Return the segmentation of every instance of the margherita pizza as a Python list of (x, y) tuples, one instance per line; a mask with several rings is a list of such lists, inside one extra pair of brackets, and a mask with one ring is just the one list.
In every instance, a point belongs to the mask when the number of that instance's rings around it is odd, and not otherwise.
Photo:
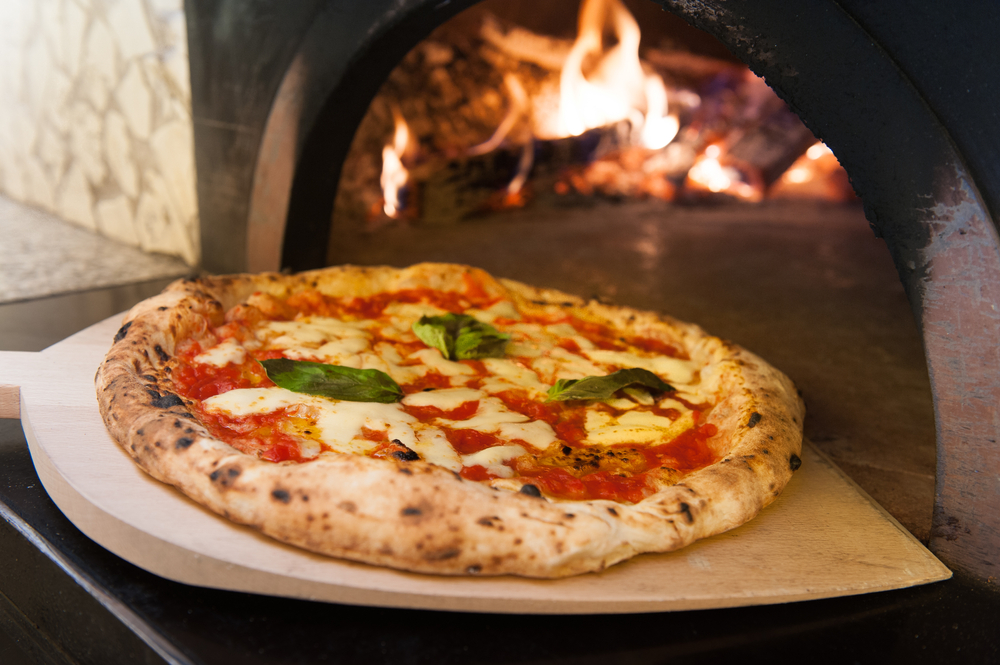
[(670, 551), (745, 523), (778, 495), (799, 465), (803, 406), (789, 379), (757, 357), (688, 323), (491, 277), (479, 269), (447, 264), (421, 264), (406, 269), (339, 267), (295, 275), (265, 274), (182, 280), (131, 310), (96, 378), (100, 408), (111, 435), (145, 471), (215, 512), (285, 542), (331, 556), (425, 573), (557, 577), (599, 570), (639, 553)]

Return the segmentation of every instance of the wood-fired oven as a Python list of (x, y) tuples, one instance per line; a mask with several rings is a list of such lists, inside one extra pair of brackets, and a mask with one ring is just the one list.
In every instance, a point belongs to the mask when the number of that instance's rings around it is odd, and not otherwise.
[[(773, 3), (662, 0), (665, 9), (716, 38), (771, 86), (817, 137), (829, 146), (847, 171), (873, 232), (885, 240), (920, 330), (933, 394), (937, 457), (931, 549), (949, 565), (984, 579), (996, 574), (1000, 535), (1000, 254), (995, 212), (1000, 209), (1000, 125), (996, 117), (1000, 95), (995, 74), (1000, 54), (993, 46), (991, 28), (1000, 24), (1000, 7), (977, 2), (953, 6), (925, 3), (812, 0)], [(311, 0), (307, 2), (226, 3), (213, 0), (187, 0), (203, 267), (214, 272), (315, 268), (326, 264), (336, 188), (354, 133), (380, 85), (411, 48), (447, 20), (475, 3), (471, 0)], [(764, 279), (756, 298), (781, 301), (781, 285)], [(692, 244), (703, 255), (688, 259), (693, 266), (719, 259), (703, 244)], [(632, 233), (656, 233), (655, 223), (623, 228)], [(517, 251), (497, 246), (493, 254), (517, 262)], [(655, 247), (644, 256), (651, 262), (667, 260)], [(755, 243), (787, 232), (753, 235)], [(761, 216), (735, 207), (735, 215)], [(767, 270), (748, 260), (747, 270)], [(551, 233), (538, 242), (557, 242)]]

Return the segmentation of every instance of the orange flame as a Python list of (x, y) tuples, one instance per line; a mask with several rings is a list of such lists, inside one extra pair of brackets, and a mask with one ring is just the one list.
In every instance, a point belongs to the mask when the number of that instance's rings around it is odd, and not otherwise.
[(380, 180), (384, 202), (383, 209), (386, 215), (395, 218), (399, 216), (402, 205), (400, 199), (400, 191), (406, 184), (410, 173), (403, 164), (402, 159), (407, 150), (410, 139), (409, 127), (398, 108), (393, 108), (395, 127), (393, 142), (385, 146), (383, 150), (383, 166)]
[(707, 190), (714, 193), (724, 193), (751, 201), (759, 201), (762, 197), (761, 192), (750, 184), (743, 181), (740, 172), (733, 168), (725, 166), (721, 163), (722, 149), (717, 143), (708, 146), (687, 173), (687, 182), (695, 189)]
[[(619, 0), (583, 0), (578, 21), (578, 36), (568, 55), (560, 75), (560, 94), (556, 133), (560, 137), (577, 136), (588, 130), (627, 120), (631, 125), (635, 142), (652, 149), (660, 149), (671, 142), (680, 128), (677, 118), (667, 114), (667, 90), (659, 75), (646, 73), (639, 58), (640, 29), (634, 18)], [(618, 43), (605, 51), (603, 40), (604, 30), (610, 24)], [(584, 66), (597, 59), (588, 76), (584, 72)]]

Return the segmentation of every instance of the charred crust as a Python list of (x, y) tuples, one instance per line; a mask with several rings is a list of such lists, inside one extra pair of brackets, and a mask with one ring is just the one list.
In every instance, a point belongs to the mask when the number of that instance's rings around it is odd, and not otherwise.
[(181, 437), (176, 440), (175, 445), (175, 449), (180, 450), (185, 450), (191, 446), (194, 442), (194, 439), (187, 437)]
[(279, 489), (275, 489), (270, 493), (273, 499), (282, 503), (287, 504), (291, 501), (291, 497), (289, 493), (285, 490)]
[(401, 515), (406, 516), (418, 516), (423, 514), (423, 511), (419, 508), (411, 506), (401, 509)]
[(793, 453), (789, 459), (789, 464), (790, 470), (794, 472), (799, 469), (802, 463), (800, 457)]
[(129, 321), (122, 326), (117, 332), (114, 337), (114, 343), (120, 342), (127, 334), (132, 324), (132, 321)]
[(351, 501), (344, 501), (339, 503), (337, 507), (341, 510), (348, 513), (352, 513), (356, 512), (357, 508), (356, 504)]
[(571, 519), (575, 518), (575, 514), (571, 513), (564, 513), (563, 517), (567, 519)]
[(685, 502), (681, 502), (679, 505), (680, 511), (683, 513), (688, 524), (693, 524), (694, 520), (689, 504)]
[(154, 350), (162, 362), (167, 362), (170, 360), (170, 356), (163, 349), (161, 345), (157, 344), (154, 346)]
[(619, 514), (617, 510), (613, 507), (608, 507), (607, 510), (610, 514), (617, 517)]
[(153, 399), (151, 403), (152, 406), (163, 409), (168, 409), (177, 406), (183, 406), (184, 402), (180, 397), (175, 394), (170, 393), (166, 393), (161, 396), (157, 391), (148, 390), (148, 392)]
[(535, 485), (531, 484), (525, 484), (520, 488), (519, 493), (529, 496), (537, 498), (541, 498), (541, 492), (539, 488)]
[(412, 475), (412, 471), (408, 468), (403, 467), (399, 469), (399, 473), (406, 475)]
[(489, 527), (495, 527), (494, 520), (499, 521), (501, 519), (497, 516), (486, 516), (478, 519), (476, 523), (482, 526)]
[(441, 561), (458, 557), (462, 551), (456, 548), (449, 548), (447, 549), (434, 551), (426, 553), (423, 558), (429, 561)]
[(162, 306), (157, 308), (158, 311), (167, 311), (169, 308), (165, 306)]
[(760, 413), (756, 412), (752, 412), (747, 423), (747, 428), (752, 428), (756, 426), (760, 421), (762, 417)]
[(221, 487), (226, 488), (230, 487), (234, 481), (242, 472), (241, 467), (234, 465), (230, 465), (224, 467), (218, 468), (209, 475), (210, 480), (216, 483)]

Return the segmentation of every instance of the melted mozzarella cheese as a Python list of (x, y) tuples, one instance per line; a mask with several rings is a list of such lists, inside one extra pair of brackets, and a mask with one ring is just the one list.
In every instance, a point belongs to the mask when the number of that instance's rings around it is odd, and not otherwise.
[(210, 397), (203, 401), (203, 406), (206, 410), (225, 413), (236, 417), (268, 413), (297, 404), (301, 404), (311, 397), (280, 388), (273, 388), (254, 388), (233, 390)]
[(521, 423), (529, 421), (528, 417), (516, 412), (508, 410), (502, 401), (493, 397), (486, 397), (480, 400), (478, 410), (472, 418), (460, 421), (440, 419), (440, 424), (456, 429), (472, 429), (486, 433), (497, 433), (502, 423)]
[[(385, 404), (366, 402), (337, 401), (293, 392), (278, 387), (268, 388), (236, 389), (207, 399), (202, 403), (205, 410), (224, 413), (236, 417), (269, 413), (284, 408), (294, 409), (295, 415), (306, 418), (316, 423), (319, 440), (331, 450), (338, 452), (367, 453), (376, 447), (377, 443), (361, 438), (362, 428), (386, 432), (388, 440), (397, 440), (411, 448), (417, 440), (412, 425), (417, 419), (405, 412), (400, 404)], [(304, 438), (299, 445), (311, 445)]]
[(527, 423), (502, 423), (499, 427), (499, 435), (506, 440), (522, 440), (538, 450), (546, 450), (559, 439), (549, 424), (543, 421), (532, 421)]
[(589, 412), (586, 427), (587, 437), (584, 443), (591, 445), (609, 445), (631, 443), (647, 443), (668, 442), (694, 426), (694, 414), (690, 411), (682, 415), (675, 421), (646, 412), (630, 411), (617, 419), (616, 424), (608, 424), (607, 421), (593, 423), (595, 427), (591, 427), (591, 420)]
[(229, 338), (214, 347), (195, 357), (193, 362), (219, 367), (223, 367), (229, 364), (242, 364), (246, 358), (246, 350), (235, 338)]
[(475, 374), (475, 369), (460, 362), (452, 361), (443, 357), (438, 349), (428, 348), (411, 353), (407, 358), (419, 361), (432, 370), (436, 371), (443, 375), (448, 377), (469, 376)]
[(694, 380), (694, 365), (689, 361), (664, 356), (644, 357), (629, 352), (598, 349), (582, 349), (583, 353), (592, 361), (620, 368), (638, 367), (652, 372), (670, 383), (691, 384)]
[(469, 455), (462, 455), (462, 462), (464, 466), (481, 466), (494, 475), (504, 478), (511, 478), (514, 474), (514, 470), (503, 463), (524, 455), (528, 452), (521, 446), (517, 445), (494, 446)]
[(437, 428), (425, 428), (418, 431), (416, 440), (411, 448), (425, 461), (443, 467), (452, 471), (457, 471), (461, 469), (463, 464), (461, 455), (457, 452), (447, 439), (443, 431)]
[(483, 380), (481, 386), (484, 391), (494, 394), (515, 388), (523, 388), (543, 395), (548, 390), (548, 386), (542, 383), (535, 372), (528, 368), (509, 359), (503, 358), (486, 358), (481, 361), (492, 376)]
[(456, 409), (466, 402), (477, 401), (487, 396), (482, 391), (466, 388), (452, 388), (420, 392), (411, 394), (403, 398), (402, 403), (407, 406), (418, 407), (434, 407), (446, 412)]

